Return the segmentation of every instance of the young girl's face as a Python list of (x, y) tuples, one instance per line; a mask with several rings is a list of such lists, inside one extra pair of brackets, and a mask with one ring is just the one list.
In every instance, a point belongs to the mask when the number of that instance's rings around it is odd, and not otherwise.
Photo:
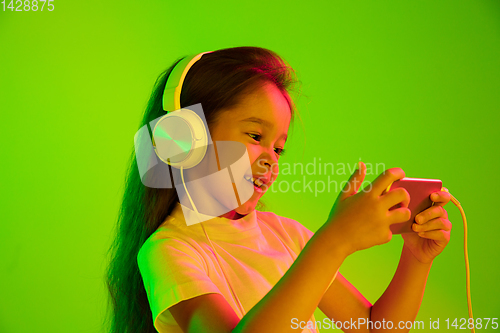
[(214, 126), (210, 128), (211, 136), (213, 141), (236, 141), (244, 144), (248, 152), (253, 176), (262, 179), (266, 183), (259, 188), (254, 188), (254, 193), (246, 202), (224, 216), (231, 218), (235, 212), (244, 215), (250, 213), (255, 207), (258, 201), (278, 176), (278, 161), (286, 141), (291, 118), (291, 112), (289, 104), (281, 91), (272, 83), (266, 83), (260, 88), (243, 98), (238, 106), (222, 111)]

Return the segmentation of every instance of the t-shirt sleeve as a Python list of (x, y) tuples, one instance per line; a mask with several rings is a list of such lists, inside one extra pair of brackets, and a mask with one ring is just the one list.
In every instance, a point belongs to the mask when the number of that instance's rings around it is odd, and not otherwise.
[(173, 238), (162, 238), (153, 240), (149, 239), (142, 247), (137, 257), (139, 268), (147, 294), (155, 326), (159, 332), (166, 331), (170, 325), (178, 325), (170, 312), (166, 309), (184, 300), (208, 293), (217, 293), (222, 294), (208, 276), (206, 264), (199, 252), (185, 241)]

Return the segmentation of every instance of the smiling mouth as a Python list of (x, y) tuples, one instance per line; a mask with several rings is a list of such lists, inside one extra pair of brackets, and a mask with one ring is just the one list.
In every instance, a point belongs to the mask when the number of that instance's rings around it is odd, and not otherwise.
[(245, 176), (244, 179), (250, 182), (256, 187), (260, 189), (263, 184), (262, 180), (253, 177)]

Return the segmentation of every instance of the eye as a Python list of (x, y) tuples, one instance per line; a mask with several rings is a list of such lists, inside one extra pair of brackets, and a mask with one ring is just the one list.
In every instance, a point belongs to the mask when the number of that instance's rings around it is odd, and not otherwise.
[(260, 141), (261, 136), (260, 134), (256, 134), (248, 133), (249, 136), (253, 139), (258, 142)]
[(285, 153), (285, 149), (281, 148), (275, 148), (275, 151), (279, 156), (283, 156)]
[[(247, 133), (254, 141), (259, 142), (260, 142), (261, 138), (261, 134)], [(285, 153), (285, 149), (283, 148), (274, 148), (275, 152), (280, 156), (284, 155)]]

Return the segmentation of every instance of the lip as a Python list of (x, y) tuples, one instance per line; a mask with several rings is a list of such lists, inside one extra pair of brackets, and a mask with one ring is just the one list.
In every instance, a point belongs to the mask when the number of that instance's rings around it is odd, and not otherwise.
[(254, 187), (258, 190), (262, 191), (262, 188), (263, 186), (268, 184), (270, 180), (271, 179), (264, 176), (256, 176), (252, 174), (247, 174), (243, 177), (258, 179), (261, 180), (263, 184), (259, 187), (258, 187), (254, 185)]
[(263, 183), (263, 185), (267, 185), (269, 183), (270, 179), (264, 176), (252, 176), (256, 179), (258, 179), (262, 181)]

